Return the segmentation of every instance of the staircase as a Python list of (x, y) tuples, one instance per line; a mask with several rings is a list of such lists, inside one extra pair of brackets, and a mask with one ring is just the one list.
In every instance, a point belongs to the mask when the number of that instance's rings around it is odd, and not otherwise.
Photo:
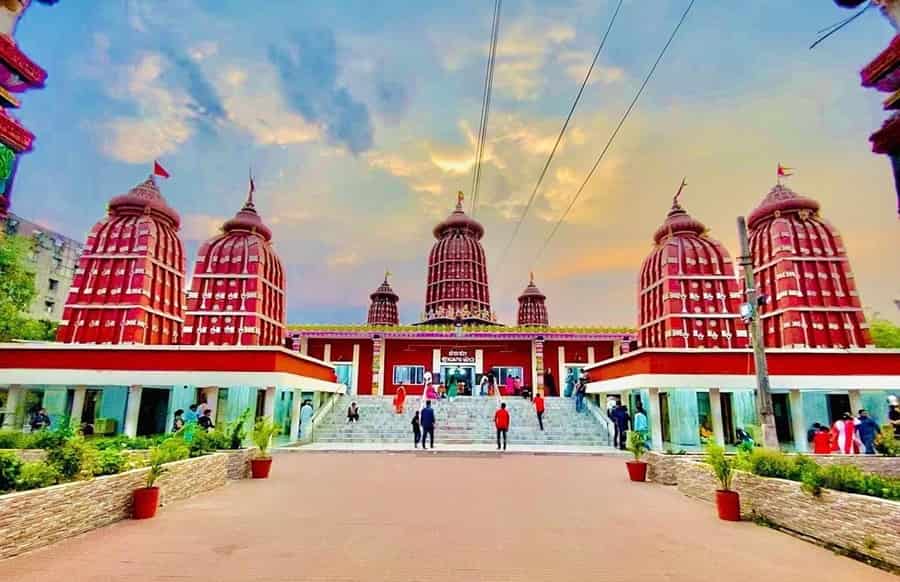
[[(328, 416), (315, 428), (313, 440), (320, 443), (413, 443), (411, 420), (420, 403), (420, 397), (407, 397), (404, 414), (395, 414), (391, 396), (342, 396)], [(540, 431), (533, 403), (525, 399), (509, 397), (505, 399), (511, 420), (508, 436), (510, 445), (608, 446), (611, 441), (605, 423), (600, 422), (589, 412), (575, 413), (573, 398), (545, 397), (544, 431)], [(495, 397), (460, 397), (451, 402), (445, 399), (432, 403), (436, 417), (435, 443), (438, 447), (442, 444), (496, 444), (496, 432), (493, 419), (497, 404)], [(346, 420), (347, 409), (354, 399), (359, 406), (360, 422), (348, 424)]]

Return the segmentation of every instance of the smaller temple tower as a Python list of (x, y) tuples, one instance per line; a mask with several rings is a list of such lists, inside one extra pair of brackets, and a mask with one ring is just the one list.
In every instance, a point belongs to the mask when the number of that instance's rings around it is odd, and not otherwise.
[(108, 215), (97, 223), (88, 234), (64, 308), (57, 335), (58, 341), (74, 343), (179, 344), (183, 321), (183, 289), (185, 266), (183, 245), (178, 233), (180, 222), (179, 214), (166, 204), (152, 174), (148, 179), (125, 194), (112, 199), (108, 206)]
[(825, 348), (871, 347), (872, 342), (858, 294), (853, 273), (840, 235), (832, 225), (819, 216), (819, 202), (794, 192), (779, 182), (747, 218), (755, 278), (759, 291), (767, 296), (768, 302), (760, 311), (766, 347), (816, 347)]
[(383, 283), (370, 296), (371, 302), (368, 313), (367, 321), (367, 325), (374, 326), (378, 325), (387, 326), (395, 326), (399, 325), (399, 318), (397, 306), (399, 297), (393, 290), (388, 282), (389, 272), (386, 271)]
[(522, 293), (518, 298), (519, 308), (518, 306), (517, 325), (526, 327), (549, 326), (549, 318), (545, 302), (546, 297), (537, 287), (534, 282), (534, 274), (531, 273), (529, 283)]
[(654, 249), (642, 265), (639, 284), (639, 339), (641, 347), (701, 348), (743, 348), (748, 346), (748, 331), (738, 315), (741, 297), (732, 260), (722, 244), (706, 235), (706, 227), (686, 212), (677, 202), (686, 182), (682, 182), (665, 221), (654, 234)]
[(271, 244), (272, 233), (257, 213), (253, 200), (254, 184), (251, 177), (247, 200), (241, 210), (223, 225), (221, 233), (204, 243), (199, 251), (187, 300), (187, 313), (183, 344), (218, 345), (282, 345), (285, 328), (285, 279), (281, 262)]

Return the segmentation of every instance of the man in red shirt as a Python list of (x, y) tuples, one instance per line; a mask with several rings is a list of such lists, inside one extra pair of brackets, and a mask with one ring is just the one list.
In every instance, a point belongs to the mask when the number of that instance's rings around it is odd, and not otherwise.
[(508, 411), (506, 409), (506, 403), (501, 403), (500, 408), (495, 413), (495, 418), (494, 418), (497, 431), (497, 447), (499, 451), (501, 448), (501, 434), (502, 436), (502, 446), (503, 450), (506, 450), (507, 442), (507, 433), (509, 428), (510, 418)]
[(545, 405), (544, 400), (542, 394), (538, 392), (533, 400), (541, 432), (544, 430), (543, 426), (542, 417), (545, 409)]

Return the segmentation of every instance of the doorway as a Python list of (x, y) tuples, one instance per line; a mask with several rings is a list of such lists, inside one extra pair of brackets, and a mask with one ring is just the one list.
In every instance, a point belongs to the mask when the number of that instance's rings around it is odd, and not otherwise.
[(667, 393), (661, 393), (659, 396), (659, 403), (660, 417), (662, 428), (662, 438), (663, 442), (671, 442), (670, 435), (670, 423), (668, 401), (668, 397)]
[(255, 418), (259, 418), (263, 416), (265, 412), (265, 403), (266, 389), (258, 389), (257, 392), (255, 410)]
[(723, 427), (724, 439), (727, 444), (735, 444), (735, 434), (733, 416), (733, 408), (732, 393), (725, 392), (720, 394), (720, 400), (722, 424)]
[(142, 436), (162, 434), (166, 432), (166, 424), (168, 416), (169, 402), (169, 390), (157, 388), (143, 388), (142, 392), (138, 417), (137, 435)]
[(777, 437), (779, 442), (793, 442), (792, 427), (790, 409), (788, 399), (788, 394), (780, 393), (772, 394), (772, 403)]
[(449, 390), (449, 383), (455, 374), (457, 381), (457, 391), (458, 395), (472, 395), (471, 389), (475, 384), (475, 366), (452, 366), (442, 365), (440, 369), (441, 380), (445, 387)]
[(827, 399), (829, 418), (830, 419), (829, 426), (837, 420), (843, 417), (844, 413), (848, 413), (852, 414), (850, 403), (849, 395), (845, 394), (828, 394)]

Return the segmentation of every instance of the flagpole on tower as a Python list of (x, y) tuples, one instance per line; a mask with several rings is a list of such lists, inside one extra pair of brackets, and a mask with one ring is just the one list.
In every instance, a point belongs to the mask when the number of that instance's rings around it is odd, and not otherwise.
[(792, 176), (793, 172), (792, 173), (793, 168), (786, 167), (779, 163), (778, 162), (777, 169), (777, 185), (782, 187), (782, 178)]

